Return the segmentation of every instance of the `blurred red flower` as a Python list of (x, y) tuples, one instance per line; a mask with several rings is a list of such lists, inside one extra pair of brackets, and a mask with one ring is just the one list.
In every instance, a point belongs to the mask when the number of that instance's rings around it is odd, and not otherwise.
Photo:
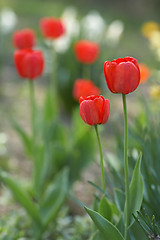
[(77, 42), (76, 42), (74, 46), (75, 55), (78, 61), (86, 64), (90, 64), (94, 63), (97, 59), (99, 55), (100, 49), (99, 45), (96, 43), (91, 41), (85, 40), (81, 40)]
[(119, 58), (110, 62), (111, 61), (106, 61), (104, 64), (104, 73), (106, 81), (107, 84), (110, 91), (114, 93), (118, 93), (127, 94), (134, 91), (138, 86), (140, 82), (140, 70), (138, 65), (138, 61), (134, 58), (130, 57), (126, 57), (124, 58)]
[(144, 63), (140, 63), (139, 65), (140, 71), (140, 83), (145, 83), (147, 81), (151, 74), (149, 69)]
[(85, 97), (81, 96), (79, 100), (80, 108), (80, 115), (84, 122), (90, 125), (103, 124), (105, 124), (107, 121), (109, 117), (110, 109), (110, 102), (108, 99), (104, 99), (104, 97), (102, 96), (90, 95), (92, 96)]
[(87, 79), (77, 79), (74, 84), (73, 91), (73, 98), (78, 101), (80, 100), (78, 99), (82, 96), (86, 97), (90, 95), (99, 95), (100, 93), (100, 88), (96, 87), (93, 82)]
[(47, 38), (51, 39), (55, 39), (61, 36), (65, 33), (65, 28), (63, 23), (61, 19), (57, 18), (49, 17), (45, 17), (47, 18), (42, 18), (40, 21), (40, 29), (44, 37)]
[(17, 49), (29, 48), (33, 48), (35, 44), (36, 40), (36, 36), (35, 32), (31, 29), (21, 29), (23, 30), (18, 30), (13, 33), (12, 40), (14, 47), (19, 48)]
[(21, 49), (23, 50), (19, 50), (15, 51), (14, 56), (14, 60), (17, 71), (19, 75), (23, 78), (27, 78), (31, 80), (32, 80), (38, 77), (42, 74), (44, 67), (44, 60), (42, 52), (40, 51), (28, 49)]

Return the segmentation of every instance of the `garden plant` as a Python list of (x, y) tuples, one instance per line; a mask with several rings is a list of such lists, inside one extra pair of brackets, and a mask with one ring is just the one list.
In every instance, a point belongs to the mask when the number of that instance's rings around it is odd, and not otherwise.
[[(9, 232), (10, 236), (5, 236), (4, 232), (9, 230), (6, 218), (0, 220), (0, 234), (2, 233), (2, 240), (16, 240), (20, 239), (45, 240), (135, 240), (160, 239), (160, 228), (159, 223), (160, 219), (159, 206), (160, 191), (159, 180), (159, 132), (160, 120), (158, 111), (152, 111), (152, 107), (140, 96), (143, 111), (132, 117), (132, 122), (128, 121), (128, 109), (132, 108), (131, 101), (127, 101), (131, 94), (133, 103), (137, 97), (135, 92), (146, 83), (151, 73), (145, 64), (139, 64), (136, 58), (131, 56), (122, 57), (112, 60), (110, 56), (105, 55), (105, 62), (100, 56), (106, 54), (103, 50), (104, 44), (101, 39), (96, 41), (83, 36), (82, 28), (79, 35), (72, 37), (69, 50), (63, 56), (57, 52), (57, 43), (62, 40), (67, 41), (68, 31), (67, 27), (61, 18), (53, 17), (42, 17), (39, 22), (39, 33), (41, 41), (33, 29), (27, 27), (13, 32), (12, 43), (14, 50), (13, 58), (15, 70), (18, 77), (28, 84), (27, 88), (29, 111), (29, 129), (24, 128), (12, 113), (10, 117), (10, 123), (21, 141), (25, 155), (31, 166), (29, 177), (24, 185), (20, 178), (15, 177), (1, 164), (0, 169), (0, 177), (3, 187), (6, 186), (12, 194), (14, 200), (19, 204), (17, 213), (12, 212), (14, 231)], [(87, 185), (93, 189), (94, 194), (89, 196), (90, 205), (76, 196), (74, 188), (85, 172), (89, 172), (94, 161), (99, 172), (95, 181), (88, 180)], [(113, 156), (116, 166), (109, 161), (102, 140), (108, 139), (109, 123), (113, 126), (115, 133), (113, 137), (116, 148)], [(123, 109), (123, 118), (124, 124), (120, 121), (108, 123), (113, 114), (112, 103), (117, 96), (120, 104)], [(36, 96), (39, 94), (37, 84), (39, 78), (44, 82), (42, 102), (38, 102)], [(73, 216), (72, 207), (72, 202), (83, 212), (83, 216)], [(71, 80), (66, 86), (64, 80), (68, 75)], [(122, 132), (116, 131), (118, 123)], [(105, 89), (100, 82), (103, 77)], [(84, 188), (82, 192), (87, 195)], [(118, 36), (114, 44), (118, 42)], [(102, 134), (105, 127), (106, 132)]]

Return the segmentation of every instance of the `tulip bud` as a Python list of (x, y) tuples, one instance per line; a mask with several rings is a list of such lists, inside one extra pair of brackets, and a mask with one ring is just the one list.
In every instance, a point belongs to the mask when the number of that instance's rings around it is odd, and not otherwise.
[(44, 67), (44, 60), (43, 55), (41, 51), (37, 51), (29, 49), (24, 49), (20, 50), (17, 50), (14, 54), (14, 60), (17, 71), (19, 75), (23, 78), (27, 78), (31, 80), (32, 80), (38, 77), (42, 74)]
[(104, 99), (103, 96), (102, 96), (90, 95), (92, 96), (85, 97), (81, 96), (79, 100), (80, 108), (80, 115), (84, 122), (90, 125), (103, 124), (105, 124), (107, 121), (109, 117), (110, 109), (110, 103), (108, 99)]
[(42, 18), (40, 21), (40, 29), (44, 37), (50, 39), (56, 39), (63, 35), (65, 31), (65, 28), (63, 23), (61, 19), (49, 17), (48, 18), (46, 17), (47, 18)]
[(33, 48), (35, 44), (36, 38), (35, 32), (31, 29), (22, 29), (24, 30), (15, 31), (13, 35), (12, 40), (14, 46), (19, 49), (28, 48)]
[(86, 40), (81, 40), (77, 42), (74, 46), (75, 55), (78, 61), (82, 63), (89, 64), (90, 64), (94, 63), (97, 59), (98, 58), (100, 49), (98, 44), (94, 42)]
[(127, 57), (123, 58), (119, 58), (110, 62), (111, 61), (106, 61), (104, 64), (104, 73), (106, 81), (107, 84), (110, 91), (114, 93), (118, 93), (127, 94), (134, 91), (138, 86), (140, 82), (140, 72), (137, 60), (134, 58), (130, 57)]

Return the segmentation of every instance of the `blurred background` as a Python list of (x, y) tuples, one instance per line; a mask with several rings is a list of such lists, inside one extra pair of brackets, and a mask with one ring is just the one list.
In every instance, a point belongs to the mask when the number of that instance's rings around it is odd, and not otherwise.
[[(58, 87), (60, 107), (60, 115), (64, 125), (70, 129), (72, 115), (78, 107), (78, 103), (73, 98), (73, 88), (75, 80), (83, 76), (83, 72), (82, 65), (77, 62), (74, 53), (74, 43), (81, 39), (87, 39), (91, 41), (95, 41), (99, 44), (101, 49), (99, 59), (90, 68), (90, 78), (97, 86), (101, 88), (102, 93), (105, 97), (110, 99), (111, 105), (111, 110), (109, 122), (102, 128), (101, 132), (103, 140), (103, 147), (107, 157), (111, 162), (113, 159), (113, 153), (120, 144), (122, 151), (121, 141), (120, 137), (123, 133), (123, 118), (122, 105), (120, 101), (121, 96), (111, 94), (107, 88), (103, 73), (103, 65), (104, 61), (127, 56), (135, 57), (139, 63), (145, 64), (147, 71), (144, 81), (139, 87), (133, 95), (129, 94), (128, 98), (129, 112), (129, 124), (144, 110), (144, 102), (151, 105), (151, 111), (157, 112), (160, 94), (160, 19), (159, 15), (160, 7), (160, 0), (98, 0), (80, 0), (16, 0), (1, 0), (0, 3), (0, 159), (2, 167), (25, 179), (29, 178), (32, 166), (30, 161), (28, 161), (21, 142), (17, 134), (13, 129), (11, 125), (11, 118), (16, 119), (26, 131), (30, 132), (30, 128), (29, 123), (30, 119), (27, 82), (21, 79), (16, 72), (13, 59), (14, 49), (12, 41), (12, 36), (14, 31), (26, 28), (31, 28), (36, 32), (37, 38), (36, 49), (42, 50), (45, 58), (45, 70), (43, 75), (35, 83), (36, 90), (35, 92), (38, 105), (42, 106), (46, 88), (49, 83), (49, 75), (54, 65), (50, 58), (47, 41), (43, 39), (39, 26), (40, 19), (48, 16), (62, 18), (67, 30), (66, 35), (62, 37), (54, 42), (54, 48), (57, 55), (57, 61)], [(75, 191), (78, 197), (85, 201), (90, 203), (90, 196), (81, 194), (83, 190), (83, 184), (89, 179), (93, 180), (97, 173), (97, 165), (93, 165), (83, 173), (82, 182), (77, 182)], [(3, 205), (8, 195), (4, 191), (1, 195), (0, 204)], [(114, 135), (118, 128), (119, 128), (116, 142)], [(141, 115), (139, 119), (140, 123), (144, 120), (144, 116)], [(85, 190), (90, 194), (90, 186)], [(5, 211), (3, 207), (0, 211)]]

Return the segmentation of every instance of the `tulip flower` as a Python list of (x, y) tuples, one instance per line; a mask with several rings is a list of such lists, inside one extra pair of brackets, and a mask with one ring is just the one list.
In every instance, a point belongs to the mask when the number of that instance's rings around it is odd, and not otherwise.
[(140, 83), (145, 83), (148, 79), (150, 76), (150, 70), (149, 69), (145, 64), (141, 63), (139, 64), (140, 72)]
[(93, 82), (87, 79), (77, 79), (74, 84), (73, 93), (73, 97), (77, 102), (81, 96), (88, 97), (86, 96), (94, 95), (98, 95), (100, 94), (100, 90), (99, 88), (95, 86)]
[(14, 32), (12, 39), (13, 44), (16, 48), (20, 49), (27, 48), (33, 48), (35, 44), (36, 38), (35, 32), (31, 29), (22, 29), (24, 30), (19, 30)]
[(80, 108), (80, 115), (83, 121), (88, 124), (90, 125), (105, 124), (107, 121), (109, 117), (110, 109), (110, 103), (108, 99), (104, 99), (103, 96), (100, 96), (92, 95), (87, 97), (81, 96), (79, 100)]
[(45, 38), (52, 39), (56, 39), (63, 35), (65, 32), (65, 28), (63, 23), (61, 19), (50, 17), (45, 17), (47, 18), (42, 18), (40, 21), (40, 28), (42, 33)]
[(40, 51), (28, 49), (21, 49), (23, 50), (19, 50), (15, 51), (14, 56), (14, 60), (17, 71), (19, 75), (23, 78), (27, 78), (31, 80), (33, 80), (41, 75), (43, 71), (44, 67), (44, 60), (42, 52)]
[(97, 59), (98, 58), (100, 49), (98, 44), (94, 42), (86, 40), (81, 40), (77, 42), (76, 43), (74, 46), (75, 55), (78, 61), (82, 63), (89, 64), (90, 64), (94, 63)]
[(129, 93), (134, 91), (138, 86), (140, 82), (140, 71), (137, 60), (134, 58), (130, 57), (126, 57), (124, 58), (119, 58), (110, 62), (111, 61), (106, 61), (104, 64), (104, 73), (106, 81), (107, 84), (109, 89), (112, 93), (116, 93), (129, 94)]

